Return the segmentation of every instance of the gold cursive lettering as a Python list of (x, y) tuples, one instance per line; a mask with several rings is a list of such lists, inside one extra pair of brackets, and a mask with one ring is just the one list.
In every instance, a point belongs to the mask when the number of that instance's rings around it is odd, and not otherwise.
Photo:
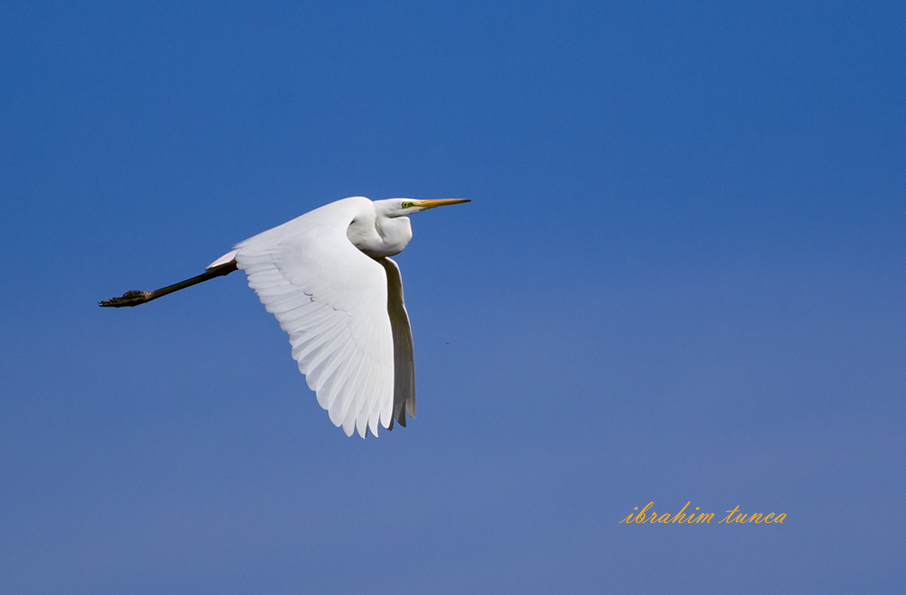
[(641, 523), (645, 521), (645, 512), (649, 507), (653, 506), (653, 501), (648, 504), (640, 511), (636, 517), (635, 522), (637, 523)]
[(673, 516), (671, 523), (677, 522), (681, 523), (683, 518), (686, 516), (684, 512), (691, 502), (690, 500), (679, 512)]
[(738, 511), (739, 507), (740, 506), (736, 506), (733, 510), (729, 511), (725, 511), (728, 512), (728, 516), (720, 521), (719, 522), (719, 523), (723, 523), (725, 522), (729, 523), (732, 516), (734, 514)]
[[(653, 508), (655, 502), (651, 501), (643, 508), (634, 507), (633, 512), (618, 522), (628, 524), (634, 523), (665, 524), (682, 523), (689, 524), (710, 524), (716, 513), (694, 512), (685, 513), (691, 504), (689, 500), (676, 514), (664, 513), (659, 515)], [(783, 523), (787, 514), (768, 513), (766, 516), (761, 513), (740, 513), (738, 504), (731, 510), (724, 511), (728, 514), (717, 523), (756, 524), (762, 524)], [(700, 511), (700, 507), (695, 507), (695, 511)]]

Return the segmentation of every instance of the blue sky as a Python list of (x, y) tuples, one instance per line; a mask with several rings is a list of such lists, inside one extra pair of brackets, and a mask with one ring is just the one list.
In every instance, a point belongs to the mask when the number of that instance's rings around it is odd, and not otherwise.
[[(423, 3), (6, 3), (0, 6), (0, 222), (5, 256), (0, 296), (0, 591), (21, 593), (315, 593), (898, 592), (903, 588), (906, 349), (906, 10), (900, 3)], [(152, 289), (195, 275), (236, 242), (330, 201), (348, 197), (469, 197), (472, 203), (413, 216), (414, 240), (399, 258), (416, 345), (419, 416), (408, 427), (363, 441), (334, 428), (295, 368), (286, 338), (238, 273), (132, 310), (100, 310), (95, 303), (130, 289)], [(687, 502), (720, 518), (729, 510), (787, 514), (782, 525), (626, 526), (618, 521), (652, 500), (658, 513), (679, 511)]]

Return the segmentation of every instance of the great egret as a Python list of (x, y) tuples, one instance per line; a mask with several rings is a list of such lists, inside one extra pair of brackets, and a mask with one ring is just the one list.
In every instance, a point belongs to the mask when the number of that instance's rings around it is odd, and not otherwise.
[(130, 291), (119, 297), (100, 302), (103, 307), (136, 306), (181, 289), (240, 269), (247, 274), (249, 286), (256, 292), (267, 311), (275, 315), (282, 329), (289, 334), (293, 358), (333, 423), (351, 436), (355, 429), (364, 439), (369, 431), (377, 436), (379, 424), (391, 430), (395, 421), (405, 427), (407, 414), (415, 418), (415, 393), (412, 337), (404, 300), (399, 266), (389, 257), (400, 253), (413, 237), (408, 216), (433, 207), (470, 202), (466, 199), (392, 199), (373, 201), (363, 197), (350, 197), (326, 205), (235, 245), (234, 249), (209, 265), (201, 275), (155, 291)]

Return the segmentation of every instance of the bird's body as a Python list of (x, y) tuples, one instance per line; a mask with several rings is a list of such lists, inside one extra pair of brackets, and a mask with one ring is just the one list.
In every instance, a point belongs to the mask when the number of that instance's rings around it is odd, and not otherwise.
[(415, 417), (414, 361), (410, 325), (404, 303), (401, 278), (397, 264), (389, 258), (403, 250), (413, 236), (407, 215), (437, 206), (467, 201), (463, 199), (420, 200), (392, 199), (373, 202), (363, 197), (352, 197), (333, 202), (237, 244), (232, 251), (213, 262), (203, 275), (155, 292), (131, 292), (100, 304), (114, 307), (138, 305), (187, 286), (237, 270), (244, 271), (266, 309), (276, 317), (282, 329), (289, 334), (293, 356), (322, 407), (328, 411), (331, 421), (350, 435), (356, 430), (361, 436), (378, 433), (379, 426), (390, 429), (395, 421), (405, 426), (406, 416)]

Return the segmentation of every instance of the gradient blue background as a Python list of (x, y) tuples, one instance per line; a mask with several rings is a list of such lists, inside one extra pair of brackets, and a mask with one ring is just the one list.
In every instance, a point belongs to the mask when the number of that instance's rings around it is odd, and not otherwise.
[[(0, 7), (0, 309), (0, 593), (296, 593), (903, 592), (906, 336), (906, 7), (900, 2), (622, 3), (482, 3), (3, 3)], [(107, 311), (95, 303), (130, 289), (153, 289), (196, 274), (236, 242), (325, 203), (348, 197), (471, 197), (472, 203), (413, 216), (414, 240), (399, 257), (416, 344), (419, 416), (409, 427), (363, 441), (333, 427), (296, 370), (286, 338), (237, 274), (138, 308)], [(710, 526), (627, 526), (617, 522), (651, 500), (658, 512), (677, 512), (687, 501), (717, 516)], [(721, 512), (738, 505), (743, 512), (785, 512), (783, 525), (719, 526)]]

